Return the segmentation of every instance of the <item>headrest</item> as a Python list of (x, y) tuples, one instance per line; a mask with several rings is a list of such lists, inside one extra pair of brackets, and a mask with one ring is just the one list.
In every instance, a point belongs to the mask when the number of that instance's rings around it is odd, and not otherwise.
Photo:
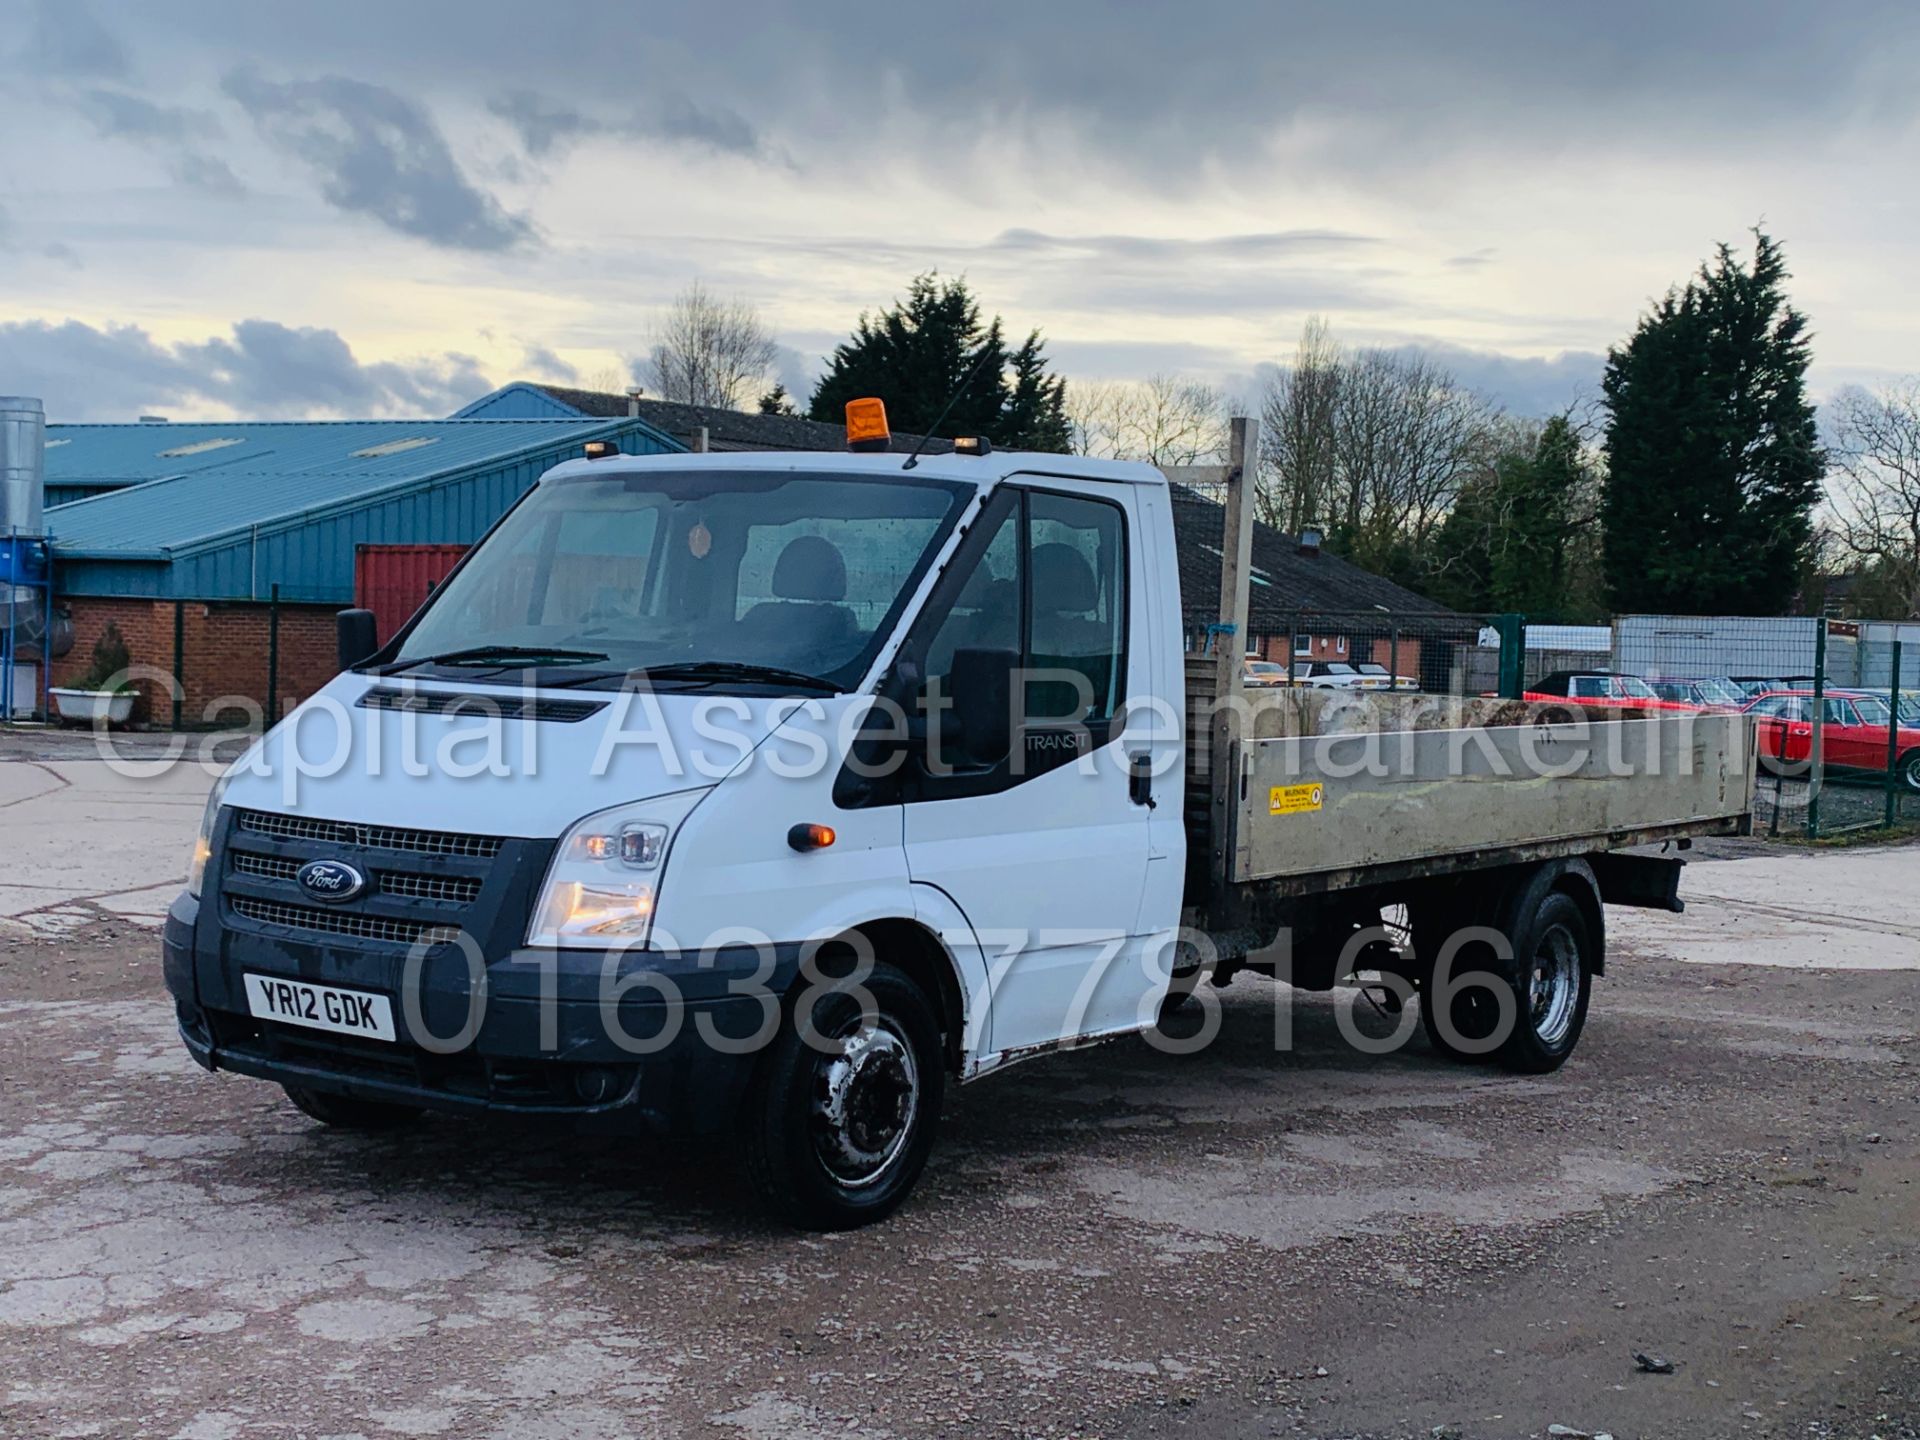
[(802, 535), (789, 542), (778, 557), (772, 577), (772, 593), (779, 599), (822, 602), (844, 601), (847, 583), (845, 562), (838, 548), (822, 537)]
[(1036, 546), (1031, 555), (1032, 587), (1036, 608), (1060, 614), (1083, 614), (1098, 606), (1098, 589), (1092, 568), (1078, 549), (1062, 542), (1051, 542)]
[(1003, 591), (1012, 587), (1012, 580), (996, 578), (988, 566), (981, 564), (976, 567), (963, 586), (955, 601), (956, 608), (975, 611), (985, 608), (999, 597)]

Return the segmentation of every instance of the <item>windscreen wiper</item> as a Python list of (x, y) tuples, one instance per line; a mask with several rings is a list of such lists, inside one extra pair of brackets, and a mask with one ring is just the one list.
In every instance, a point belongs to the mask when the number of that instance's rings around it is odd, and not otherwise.
[(721, 682), (730, 680), (807, 688), (837, 694), (842, 689), (837, 682), (804, 672), (776, 666), (721, 660), (704, 660), (647, 666), (635, 670), (630, 674), (649, 679), (687, 680), (698, 682)]
[(461, 666), (475, 666), (546, 663), (563, 664), (581, 664), (607, 660), (608, 656), (602, 652), (562, 647), (499, 645), (485, 645), (465, 648), (402, 661), (382, 667), (374, 673), (387, 675), (418, 666), (431, 664)]

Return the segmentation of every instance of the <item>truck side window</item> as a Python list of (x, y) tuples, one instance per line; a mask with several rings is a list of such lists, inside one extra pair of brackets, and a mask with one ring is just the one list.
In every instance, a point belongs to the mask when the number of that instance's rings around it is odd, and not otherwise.
[(1035, 490), (1029, 497), (1029, 547), (1030, 595), (1027, 663), (1032, 673), (1026, 683), (1025, 713), (1029, 723), (1094, 722), (1113, 718), (1125, 694), (1126, 560), (1122, 511), (1108, 502)]
[(961, 648), (980, 648), (1020, 652), (1019, 509), (1016, 505), (1006, 511), (928, 644), (925, 666), (926, 681), (947, 689), (954, 653)]

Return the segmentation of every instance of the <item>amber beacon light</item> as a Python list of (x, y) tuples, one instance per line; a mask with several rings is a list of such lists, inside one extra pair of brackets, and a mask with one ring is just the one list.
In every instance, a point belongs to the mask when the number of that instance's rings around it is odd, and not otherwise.
[(865, 397), (847, 401), (845, 408), (847, 443), (849, 451), (884, 451), (890, 448), (891, 440), (884, 402), (877, 397)]

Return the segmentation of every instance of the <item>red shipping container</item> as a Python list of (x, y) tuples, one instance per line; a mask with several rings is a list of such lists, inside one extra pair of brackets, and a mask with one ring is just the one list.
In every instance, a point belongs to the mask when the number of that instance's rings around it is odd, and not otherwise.
[(469, 547), (460, 544), (360, 545), (355, 548), (355, 605), (373, 611), (379, 643), (388, 641), (424, 602), (434, 586), (451, 571)]

